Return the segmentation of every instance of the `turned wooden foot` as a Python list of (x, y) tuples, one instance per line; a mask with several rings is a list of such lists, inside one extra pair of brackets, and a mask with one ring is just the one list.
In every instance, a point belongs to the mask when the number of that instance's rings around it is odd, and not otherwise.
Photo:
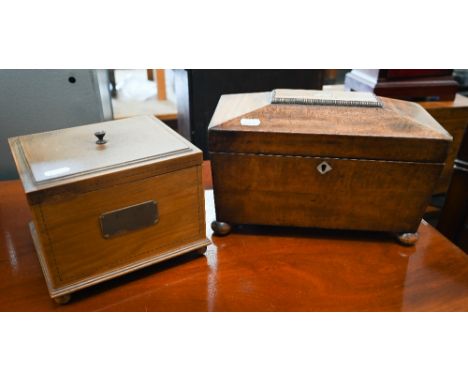
[(70, 294), (66, 294), (55, 298), (54, 299), (56, 303), (61, 305), (66, 304), (70, 301), (71, 297), (71, 295)]
[(232, 228), (231, 225), (225, 222), (213, 221), (211, 225), (211, 227), (215, 234), (219, 236), (224, 236), (230, 233)]
[(198, 249), (192, 252), (195, 254), (200, 255), (206, 254), (205, 253), (207, 250), (207, 246), (205, 246), (203, 247)]
[(406, 246), (410, 246), (415, 245), (415, 244), (417, 241), (419, 236), (417, 232), (415, 233), (401, 233), (396, 235), (398, 242)]

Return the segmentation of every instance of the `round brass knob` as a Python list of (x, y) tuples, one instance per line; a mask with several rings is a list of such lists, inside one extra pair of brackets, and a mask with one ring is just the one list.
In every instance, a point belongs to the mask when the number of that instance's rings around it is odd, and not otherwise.
[(107, 140), (104, 139), (104, 137), (106, 133), (105, 131), (99, 131), (94, 133), (94, 135), (99, 139), (96, 142), (96, 144), (100, 144), (99, 145), (107, 143)]

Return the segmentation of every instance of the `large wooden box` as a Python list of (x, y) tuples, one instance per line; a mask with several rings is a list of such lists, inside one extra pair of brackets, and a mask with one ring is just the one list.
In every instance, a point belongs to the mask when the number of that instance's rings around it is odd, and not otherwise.
[(408, 244), (414, 243), (418, 226), (435, 184), (443, 168), (451, 137), (422, 107), (414, 103), (378, 97), (370, 93), (304, 91), (283, 89), (272, 92), (226, 95), (221, 97), (209, 128), (209, 141), (217, 221), (213, 223), (213, 229), (220, 234), (228, 233), (233, 224), (257, 224), (399, 232), (401, 240)]
[(209, 242), (205, 237), (204, 200), (201, 174), (202, 152), (156, 118), (144, 116), (11, 138), (9, 142), (32, 212), (31, 232), (51, 297), (60, 302), (68, 300), (70, 293), (97, 283), (172, 257), (196, 250), (202, 252)]

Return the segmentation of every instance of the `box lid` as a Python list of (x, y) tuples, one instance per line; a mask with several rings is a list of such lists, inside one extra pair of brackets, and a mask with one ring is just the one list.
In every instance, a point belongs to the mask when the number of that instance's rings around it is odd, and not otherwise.
[[(114, 172), (151, 163), (156, 163), (160, 164), (173, 158), (197, 153), (201, 163), (201, 151), (156, 118), (149, 116), (141, 116), (132, 118), (80, 126), (47, 132), (11, 138), (10, 143), (23, 182), (29, 184), (31, 189), (41, 189), (75, 182), (81, 179), (87, 179)], [(105, 133), (103, 138), (99, 133)], [(152, 168), (157, 172), (157, 167)]]
[(445, 160), (451, 137), (434, 118), (419, 105), (415, 103), (375, 96), (372, 93), (280, 89), (270, 92), (222, 95), (211, 121), (209, 128), (209, 144), (210, 152), (217, 152), (311, 156), (404, 161), (441, 162)]

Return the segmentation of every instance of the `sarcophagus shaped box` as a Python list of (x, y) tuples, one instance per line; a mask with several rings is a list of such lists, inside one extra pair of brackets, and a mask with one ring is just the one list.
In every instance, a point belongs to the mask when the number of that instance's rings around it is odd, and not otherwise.
[(83, 126), (12, 138), (9, 141), (32, 213), (31, 231), (51, 297), (60, 302), (66, 302), (71, 292), (172, 257), (193, 251), (203, 251), (209, 242), (205, 235), (204, 198), (201, 174), (202, 152), (156, 118), (146, 116)]
[(422, 107), (415, 103), (378, 97), (370, 93), (305, 91), (281, 89), (272, 92), (225, 95), (221, 97), (209, 128), (209, 143), (217, 221), (213, 223), (213, 229), (219, 234), (228, 233), (232, 225), (241, 224), (277, 225), (396, 232), (404, 243), (411, 244), (416, 240), (416, 232), (434, 186), (444, 165), (451, 137)]

